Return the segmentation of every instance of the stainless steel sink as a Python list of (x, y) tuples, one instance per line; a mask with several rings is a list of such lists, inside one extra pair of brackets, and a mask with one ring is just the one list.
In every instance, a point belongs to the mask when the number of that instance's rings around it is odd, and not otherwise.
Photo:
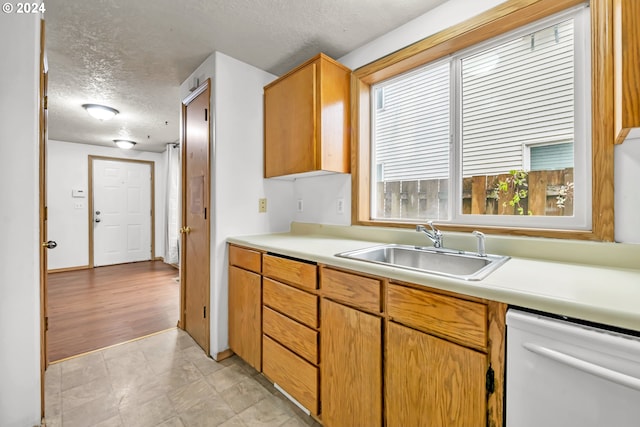
[(336, 256), (396, 267), (466, 280), (481, 280), (498, 267), (507, 261), (510, 257), (506, 256), (492, 255), (481, 256), (474, 253), (441, 248), (422, 247), (391, 244), (340, 253)]

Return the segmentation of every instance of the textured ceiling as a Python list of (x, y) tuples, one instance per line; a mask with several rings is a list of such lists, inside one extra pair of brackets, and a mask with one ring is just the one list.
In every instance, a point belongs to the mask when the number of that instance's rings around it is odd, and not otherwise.
[[(179, 139), (179, 116), (180, 112), (179, 85), (215, 50), (280, 76), (294, 66), (321, 52), (337, 58), (441, 4), (443, 0), (116, 0), (56, 0), (46, 4), (46, 38), (49, 69), (49, 139), (112, 146), (112, 140), (122, 138), (136, 141), (138, 150), (163, 151), (166, 143), (175, 142)], [(120, 114), (110, 121), (100, 122), (90, 117), (80, 106), (86, 103), (104, 104), (120, 110)]]

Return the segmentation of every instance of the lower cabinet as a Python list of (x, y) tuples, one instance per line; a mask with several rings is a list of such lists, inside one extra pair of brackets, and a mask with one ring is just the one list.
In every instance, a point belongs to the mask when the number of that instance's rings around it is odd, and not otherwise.
[(315, 416), (320, 414), (319, 390), (318, 343), (319, 337), (318, 322), (317, 265), (298, 260), (278, 257), (271, 253), (264, 256), (263, 275), (263, 292), (262, 296), (263, 312), (262, 334), (263, 358), (263, 374), (276, 384)]
[(486, 355), (464, 347), (389, 321), (386, 331), (385, 388), (386, 427), (426, 426), (433, 427), (465, 427), (486, 425), (486, 398), (485, 375), (487, 366)]
[(378, 427), (382, 425), (382, 318), (327, 300), (321, 299), (321, 328), (322, 332), (321, 347), (321, 393), (323, 425), (327, 427), (349, 426), (354, 427)]
[(232, 265), (229, 269), (229, 346), (236, 354), (257, 370), (261, 370), (261, 314), (262, 310), (261, 301), (261, 275)]
[(287, 392), (327, 427), (503, 427), (506, 304), (414, 284), (396, 281), (265, 253), (261, 259), (243, 248), (233, 248), (229, 271), (229, 332), (231, 349)]

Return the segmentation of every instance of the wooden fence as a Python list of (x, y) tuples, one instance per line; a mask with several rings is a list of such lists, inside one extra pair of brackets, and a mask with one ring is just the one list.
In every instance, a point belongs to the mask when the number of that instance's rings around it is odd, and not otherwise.
[[(532, 171), (527, 174), (524, 185), (517, 188), (510, 187), (508, 191), (498, 191), (499, 182), (504, 182), (513, 176), (509, 174), (474, 176), (463, 179), (462, 209), (464, 214), (519, 215), (518, 205), (512, 206), (508, 203), (513, 200), (514, 192), (520, 190), (526, 190), (526, 196), (520, 199), (519, 204), (524, 214), (551, 216), (573, 216), (573, 200), (571, 192), (564, 202), (564, 206), (558, 204), (558, 197), (561, 193), (563, 186), (573, 182), (573, 168), (548, 171)], [(377, 218), (412, 219), (416, 218), (431, 219), (446, 219), (448, 202), (448, 179), (443, 179), (426, 180), (397, 181), (377, 183)]]

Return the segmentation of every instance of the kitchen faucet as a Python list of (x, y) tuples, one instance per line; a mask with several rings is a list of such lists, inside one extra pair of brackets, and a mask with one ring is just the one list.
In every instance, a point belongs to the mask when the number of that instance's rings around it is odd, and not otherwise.
[(428, 221), (427, 224), (431, 229), (433, 231), (428, 231), (424, 225), (416, 225), (416, 232), (424, 232), (431, 241), (432, 241), (435, 248), (441, 248), (443, 243), (443, 236), (442, 232), (433, 225), (433, 221)]
[(479, 231), (475, 230), (471, 233), (478, 238), (478, 256), (482, 257), (486, 257), (485, 242), (485, 234)]

